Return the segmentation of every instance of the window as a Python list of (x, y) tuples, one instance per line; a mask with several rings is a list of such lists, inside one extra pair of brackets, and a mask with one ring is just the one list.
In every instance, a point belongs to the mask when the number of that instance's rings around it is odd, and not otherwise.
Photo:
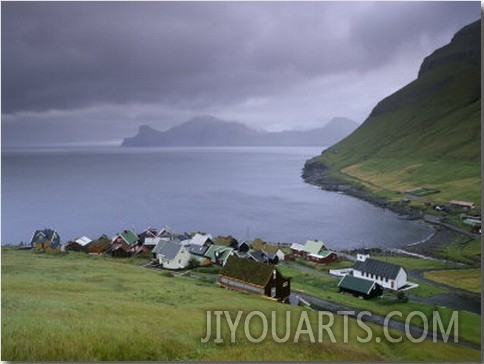
[(271, 297), (275, 297), (276, 295), (276, 287), (272, 287), (271, 290)]
[(285, 281), (282, 286), (285, 287), (289, 286), (288, 285), (288, 281)]
[(273, 273), (273, 278), (275, 281), (276, 277), (276, 271), (274, 268)]

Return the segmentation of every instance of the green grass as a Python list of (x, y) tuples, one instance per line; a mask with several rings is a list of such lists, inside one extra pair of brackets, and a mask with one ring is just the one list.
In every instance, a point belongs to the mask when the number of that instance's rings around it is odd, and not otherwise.
[(437, 282), (443, 283), (447, 285), (460, 288), (479, 293), (481, 292), (481, 269), (461, 269), (459, 270), (447, 270), (429, 271), (424, 273), (424, 277)]
[(478, 262), (480, 262), (481, 254), (481, 241), (478, 239), (473, 239), (469, 240), (468, 237), (460, 237), (454, 241), (449, 245), (443, 247), (437, 252), (442, 258), (464, 263), (470, 265), (474, 265)]
[[(195, 279), (165, 276), (161, 272), (140, 267), (126, 261), (73, 253), (66, 255), (35, 254), (29, 251), (2, 250), (2, 361), (263, 361), (454, 361), (461, 360), (478, 361), (479, 351), (449, 343), (433, 343), (428, 341), (418, 344), (412, 343), (403, 335), (403, 341), (396, 346), (384, 340), (379, 344), (374, 341), (364, 344), (357, 342), (355, 335), (368, 336), (353, 320), (349, 320), (349, 343), (342, 343), (342, 316), (335, 316), (334, 333), (338, 341), (310, 342), (308, 335), (302, 335), (299, 343), (293, 343), (294, 326), (304, 310), (257, 297), (225, 290)], [(286, 310), (291, 313), (292, 330), (290, 342), (279, 344), (269, 338), (258, 344), (250, 343), (243, 334), (243, 325), (239, 326), (236, 343), (230, 343), (230, 332), (222, 325), (223, 343), (200, 343), (206, 332), (206, 310), (229, 310), (234, 318), (237, 311), (243, 311), (245, 318), (250, 311), (261, 311), (269, 318), (274, 310), (279, 317), (284, 317)], [(308, 312), (311, 324), (317, 333), (317, 312)], [(255, 318), (249, 327), (254, 336), (261, 326)], [(382, 328), (369, 325), (374, 335), (383, 337)], [(394, 331), (393, 336), (402, 334)]]
[[(448, 313), (453, 311), (452, 310), (430, 304), (412, 301), (405, 303), (396, 302), (396, 294), (387, 292), (380, 298), (369, 300), (362, 300), (351, 295), (339, 293), (337, 286), (339, 279), (322, 274), (298, 270), (289, 266), (281, 266), (280, 268), (282, 273), (292, 277), (292, 281), (291, 285), (292, 289), (300, 291), (319, 298), (344, 305), (355, 309), (368, 310), (376, 314), (384, 316), (393, 311), (398, 311), (403, 313), (402, 317), (395, 317), (396, 320), (404, 321), (406, 316), (415, 311), (423, 312), (430, 317), (432, 311), (437, 310)], [(478, 344), (480, 343), (480, 315), (464, 312), (460, 312), (460, 330), (459, 334), (462, 339)], [(419, 282), (419, 287), (406, 292), (409, 294), (424, 298), (449, 292), (448, 290)], [(413, 258), (402, 258), (403, 261), (422, 260)], [(400, 258), (395, 258), (396, 262)], [(412, 262), (412, 264), (417, 264), (417, 262)]]
[(453, 199), (468, 200), (480, 204), (481, 199), (480, 176), (481, 127), (480, 118), (480, 68), (476, 66), (455, 64), (430, 71), (380, 102), (365, 122), (349, 136), (311, 160), (310, 164), (322, 164), (329, 168), (329, 175), (340, 180), (349, 181), (356, 185), (364, 186), (376, 194), (396, 199), (399, 193), (423, 186), (440, 192), (422, 197), (426, 200), (443, 203)]

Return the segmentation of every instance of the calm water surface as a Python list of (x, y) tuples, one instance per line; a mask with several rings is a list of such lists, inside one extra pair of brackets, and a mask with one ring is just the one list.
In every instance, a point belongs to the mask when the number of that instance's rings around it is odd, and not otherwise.
[(432, 231), (426, 224), (399, 219), (397, 215), (351, 197), (332, 192), (326, 192), (304, 183), (300, 177), (305, 160), (320, 153), (319, 148), (179, 148), (133, 149), (110, 148), (78, 149), (51, 149), (2, 151), (2, 244), (29, 241), (35, 228), (55, 227), (64, 242), (83, 235), (95, 238), (105, 233), (110, 236), (126, 228), (134, 228), (137, 233), (149, 227), (168, 226), (178, 232), (206, 231), (216, 235), (232, 235), (239, 239), (252, 239), (257, 237), (274, 242), (303, 242), (310, 238), (322, 239), (332, 248), (337, 250), (358, 247), (397, 247), (425, 239)]

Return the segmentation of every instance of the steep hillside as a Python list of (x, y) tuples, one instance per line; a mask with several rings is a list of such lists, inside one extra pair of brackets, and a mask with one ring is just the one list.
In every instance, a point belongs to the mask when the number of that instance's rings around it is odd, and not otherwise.
[(172, 146), (318, 146), (322, 147), (331, 146), (355, 130), (358, 124), (351, 120), (344, 118), (335, 118), (322, 127), (308, 131), (296, 131), (270, 132), (254, 130), (241, 123), (224, 121), (210, 116), (199, 116), (163, 132), (158, 131), (146, 125), (140, 127), (137, 135), (124, 139), (122, 146), (127, 147), (149, 147)]
[(433, 188), (441, 192), (425, 197), (430, 200), (441, 201), (460, 199), (480, 202), (480, 101), (480, 20), (458, 31), (450, 43), (434, 52), (423, 60), (417, 79), (378, 103), (364, 123), (348, 137), (307, 162), (303, 171), (303, 178), (310, 183), (323, 185), (330, 180), (350, 180), (390, 199), (401, 199), (400, 192), (419, 187)]

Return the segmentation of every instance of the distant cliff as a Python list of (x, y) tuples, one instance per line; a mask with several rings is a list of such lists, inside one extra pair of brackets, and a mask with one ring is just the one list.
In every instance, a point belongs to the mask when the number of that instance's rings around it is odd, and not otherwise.
[(357, 122), (344, 118), (335, 118), (322, 127), (307, 131), (294, 131), (272, 132), (254, 130), (241, 123), (235, 122), (229, 122), (208, 116), (199, 116), (163, 132), (158, 131), (147, 125), (140, 126), (138, 134), (133, 137), (125, 138), (122, 144), (123, 147), (151, 147), (174, 146), (313, 146), (328, 147), (341, 140), (358, 127)]
[(401, 199), (400, 192), (418, 187), (426, 187), (441, 191), (427, 199), (446, 201), (453, 199), (480, 201), (481, 110), (480, 20), (463, 28), (455, 34), (450, 43), (435, 51), (423, 60), (417, 79), (378, 103), (363, 124), (353, 133), (318, 156), (308, 161), (303, 170), (303, 178), (310, 183), (333, 188), (337, 185), (352, 181), (354, 185), (363, 186), (390, 199)]

